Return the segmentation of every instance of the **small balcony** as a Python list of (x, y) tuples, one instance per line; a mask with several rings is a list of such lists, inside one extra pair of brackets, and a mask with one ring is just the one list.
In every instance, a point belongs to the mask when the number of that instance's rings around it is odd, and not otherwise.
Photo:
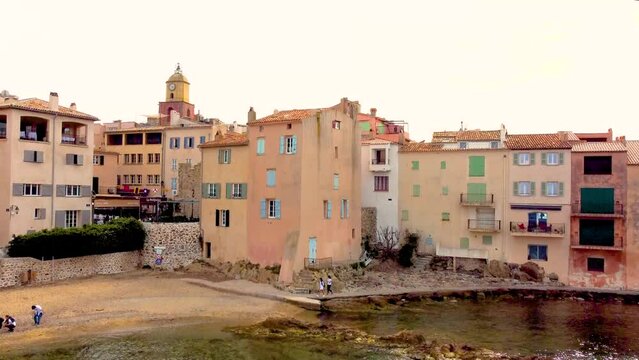
[(80, 145), (86, 145), (86, 137), (82, 136), (70, 136), (64, 135), (63, 134), (61, 143), (63, 144)]
[(624, 206), (620, 202), (610, 203), (588, 203), (586, 204), (578, 202), (574, 202), (571, 206), (571, 212), (573, 217), (588, 218), (624, 218)]
[(87, 126), (83, 124), (71, 122), (62, 122), (61, 142), (62, 144), (75, 145), (87, 145)]
[(468, 219), (467, 228), (472, 232), (481, 232), (488, 233), (499, 232), (501, 229), (501, 220), (492, 220), (472, 219)]
[(494, 194), (474, 193), (460, 193), (460, 204), (464, 206), (494, 206)]
[(528, 225), (524, 222), (510, 222), (510, 232), (512, 236), (523, 237), (543, 237), (560, 238), (564, 237), (565, 233), (565, 223), (539, 223), (538, 225), (532, 226)]
[(369, 166), (369, 170), (373, 172), (387, 172), (391, 170), (390, 165), (386, 159), (380, 159), (372, 158)]

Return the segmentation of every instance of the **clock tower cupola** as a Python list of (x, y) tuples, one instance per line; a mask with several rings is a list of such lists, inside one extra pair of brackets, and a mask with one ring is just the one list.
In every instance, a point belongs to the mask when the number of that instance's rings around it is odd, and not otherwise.
[(171, 111), (177, 111), (183, 119), (184, 118), (195, 119), (194, 106), (193, 104), (189, 103), (189, 88), (190, 84), (183, 73), (179, 63), (178, 63), (174, 72), (166, 82), (166, 96), (165, 101), (159, 103), (159, 112), (161, 116), (160, 123), (162, 125), (168, 125), (170, 122), (170, 115)]

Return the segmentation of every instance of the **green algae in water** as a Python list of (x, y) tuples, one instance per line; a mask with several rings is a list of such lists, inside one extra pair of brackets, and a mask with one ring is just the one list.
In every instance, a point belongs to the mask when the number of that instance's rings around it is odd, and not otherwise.
[(385, 359), (399, 359), (403, 357), (386, 353), (379, 353), (374, 350), (363, 348), (356, 348), (346, 344), (321, 342), (276, 340), (244, 339), (233, 337), (226, 339), (210, 339), (176, 338), (169, 341), (162, 335), (160, 340), (147, 335), (138, 335), (119, 338), (100, 339), (91, 344), (75, 347), (50, 350), (41, 353), (17, 355), (6, 359), (51, 359), (55, 360), (70, 359), (177, 359), (229, 359), (248, 360), (261, 359), (268, 360), (272, 359), (293, 360)]

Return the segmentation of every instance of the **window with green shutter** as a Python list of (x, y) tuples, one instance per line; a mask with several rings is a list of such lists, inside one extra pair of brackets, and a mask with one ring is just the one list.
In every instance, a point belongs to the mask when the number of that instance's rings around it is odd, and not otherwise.
[(402, 210), (401, 213), (401, 220), (404, 221), (408, 221), (409, 219), (409, 214), (408, 210)]
[(461, 237), (460, 240), (460, 248), (463, 249), (469, 249), (469, 238), (467, 237)]
[(412, 196), (415, 197), (419, 197), (421, 193), (421, 186), (418, 184), (414, 184), (412, 188)]
[(474, 177), (480, 177), (485, 176), (485, 157), (483, 156), (469, 156), (469, 176)]
[(440, 164), (440, 169), (444, 170), (445, 168), (446, 170), (446, 161), (441, 161)]
[(442, 187), (442, 195), (448, 195), (448, 188), (449, 187), (446, 186)]
[(492, 245), (492, 236), (490, 235), (483, 235), (482, 238), (482, 244), (485, 245)]
[(412, 170), (419, 170), (419, 161), (412, 161), (412, 167), (411, 165)]
[(467, 201), (470, 203), (476, 203), (480, 204), (486, 202), (486, 184), (482, 183), (467, 183)]
[(442, 221), (450, 221), (450, 213), (448, 212), (443, 212), (442, 211), (441, 216)]

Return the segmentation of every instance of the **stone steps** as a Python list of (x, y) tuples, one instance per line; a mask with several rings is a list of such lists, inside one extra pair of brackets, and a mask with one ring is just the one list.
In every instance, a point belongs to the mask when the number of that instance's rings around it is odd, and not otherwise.
[(433, 260), (433, 256), (419, 256), (413, 259), (413, 265), (416, 269), (421, 270), (430, 269), (431, 264)]

